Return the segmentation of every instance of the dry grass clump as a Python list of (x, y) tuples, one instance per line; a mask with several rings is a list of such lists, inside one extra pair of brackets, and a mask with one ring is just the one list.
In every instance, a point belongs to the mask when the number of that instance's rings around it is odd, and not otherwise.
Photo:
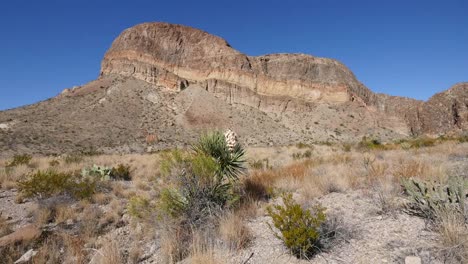
[(0, 212), (0, 237), (4, 236), (12, 232), (13, 232), (11, 225), (4, 216)]
[(398, 199), (399, 194), (400, 190), (400, 186), (394, 184), (392, 177), (388, 176), (382, 178), (377, 181), (373, 188), (375, 193), (375, 200), (380, 210), (380, 214), (393, 214), (399, 207), (400, 209), (401, 204)]
[(215, 252), (215, 248), (212, 242), (203, 234), (198, 233), (193, 235), (193, 239), (192, 241), (190, 253), (188, 257), (189, 263), (196, 264), (217, 264), (222, 263), (216, 256)]
[(249, 229), (245, 224), (242, 218), (238, 214), (232, 213), (228, 213), (221, 218), (219, 224), (219, 232), (222, 239), (227, 244), (230, 249), (235, 250), (239, 250), (247, 247), (252, 239), (251, 231)]
[(468, 262), (468, 224), (466, 221), (465, 216), (458, 211), (454, 210), (450, 210), (450, 208), (442, 208), (436, 212), (436, 217), (437, 221), (436, 228), (439, 234), (443, 248), (442, 252), (444, 257), (448, 263), (464, 263)]
[(125, 263), (122, 255), (119, 248), (116, 238), (108, 238), (103, 242), (101, 247), (96, 253), (95, 257), (96, 257), (95, 261), (97, 261), (94, 263), (107, 264), (121, 264)]
[(161, 251), (162, 257), (165, 263), (175, 263), (182, 260), (188, 256), (189, 252), (190, 242), (192, 234), (192, 230), (188, 230), (182, 226), (181, 226), (176, 223), (170, 224), (166, 223), (164, 229), (160, 230)]

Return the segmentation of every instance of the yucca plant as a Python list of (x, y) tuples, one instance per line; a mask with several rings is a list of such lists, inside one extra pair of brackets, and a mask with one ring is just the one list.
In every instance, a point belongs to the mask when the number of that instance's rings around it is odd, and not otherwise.
[(210, 156), (215, 159), (219, 166), (218, 180), (223, 181), (225, 177), (230, 180), (237, 180), (239, 176), (245, 169), (244, 165), (245, 161), (244, 157), (245, 151), (241, 145), (237, 141), (234, 135), (228, 131), (225, 135), (218, 131), (213, 132), (202, 135), (197, 144), (193, 145), (193, 150), (198, 154), (202, 154)]
[(161, 171), (172, 182), (172, 186), (163, 190), (160, 197), (160, 208), (168, 215), (172, 217), (183, 217), (193, 224), (203, 223), (209, 217), (217, 214), (224, 208), (237, 200), (232, 186), (244, 169), (244, 149), (237, 143), (235, 134), (232, 132), (224, 135), (220, 132), (213, 132), (201, 136), (200, 140), (192, 147), (193, 151), (186, 153), (179, 151), (173, 151), (164, 155), (163, 158)]

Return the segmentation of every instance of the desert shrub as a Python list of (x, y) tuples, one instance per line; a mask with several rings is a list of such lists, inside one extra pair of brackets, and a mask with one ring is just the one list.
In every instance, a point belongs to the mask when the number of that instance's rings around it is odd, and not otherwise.
[(385, 145), (381, 143), (381, 141), (377, 139), (367, 138), (369, 137), (363, 137), (361, 141), (359, 142), (358, 146), (360, 149), (369, 150), (373, 150), (375, 149), (382, 150), (386, 149)]
[(110, 177), (116, 180), (122, 180), (129, 181), (132, 179), (129, 165), (120, 164), (116, 167), (113, 167), (110, 172)]
[[(433, 138), (427, 137), (416, 137), (412, 138), (402, 139), (395, 142), (395, 144), (400, 145), (401, 148), (404, 149), (418, 148), (434, 146), (437, 142), (438, 140)], [(440, 142), (441, 141), (447, 140), (444, 138), (439, 138)]]
[(272, 184), (264, 181), (265, 179), (264, 175), (269, 173), (267, 172), (263, 173), (258, 173), (250, 175), (250, 177), (246, 177), (242, 182), (245, 195), (249, 198), (253, 200), (264, 200), (268, 199), (273, 196), (274, 191)]
[(259, 170), (264, 169), (271, 169), (271, 167), (269, 163), (269, 159), (267, 158), (259, 160), (253, 160), (249, 161), (249, 164), (250, 168)]
[(312, 151), (310, 150), (308, 150), (304, 152), (300, 152), (294, 153), (292, 154), (292, 158), (295, 160), (307, 158), (308, 159), (312, 157)]
[(21, 165), (28, 165), (30, 162), (32, 158), (32, 156), (27, 154), (21, 154), (17, 155), (14, 155), (12, 159), (6, 166), (9, 167), (15, 167)]
[(299, 149), (310, 148), (314, 147), (312, 145), (301, 142), (300, 142), (296, 144), (296, 147)]
[(349, 143), (343, 143), (343, 151), (348, 152), (350, 152), (352, 148), (352, 145)]
[(61, 164), (60, 163), (58, 160), (54, 159), (54, 160), (49, 161), (49, 166), (51, 167), (55, 167)]
[(413, 178), (407, 179), (402, 179), (402, 183), (406, 193), (410, 196), (411, 202), (406, 207), (407, 212), (432, 220), (436, 220), (437, 211), (453, 209), (463, 215), (465, 214), (465, 198), (468, 197), (467, 191), (468, 187), (468, 182), (466, 179), (459, 177), (450, 177), (446, 184), (441, 184), (417, 180)]
[(73, 154), (69, 154), (65, 155), (63, 159), (66, 165), (67, 164), (79, 163), (82, 162), (84, 160), (84, 156), (82, 154), (74, 153)]
[(468, 142), (468, 133), (464, 132), (466, 133), (464, 133), (457, 138), (458, 142), (461, 143)]
[(81, 199), (89, 198), (96, 190), (96, 182), (88, 178), (81, 178), (78, 174), (58, 172), (51, 170), (45, 171), (38, 171), (31, 174), (26, 178), (17, 182), (19, 190), (22, 196), (27, 198), (34, 197), (45, 198), (61, 194), (67, 194), (73, 196), (74, 198)]
[[(321, 235), (320, 230), (321, 226), (326, 221), (326, 216), (322, 207), (318, 205), (314, 206), (312, 211), (303, 209), (299, 204), (294, 201), (291, 194), (286, 194), (282, 196), (284, 205), (269, 206), (267, 209), (268, 214), (272, 219), (273, 225), (280, 233), (274, 231), (276, 236), (283, 241), (286, 247), (290, 250), (292, 254), (299, 258), (303, 258), (308, 259), (316, 252), (320, 245), (319, 243), (319, 239)], [(272, 230), (274, 229), (270, 226)]]

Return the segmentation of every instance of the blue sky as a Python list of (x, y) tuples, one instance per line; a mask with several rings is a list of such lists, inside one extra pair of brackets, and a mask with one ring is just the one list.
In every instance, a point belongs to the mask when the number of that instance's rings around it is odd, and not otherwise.
[(0, 109), (6, 109), (36, 102), (54, 96), (65, 88), (83, 84), (96, 78), (99, 72), (101, 59), (115, 37), (124, 29), (143, 22), (160, 21), (189, 25), (225, 38), (233, 47), (249, 55), (258, 55), (283, 52), (302, 53), (337, 59), (349, 67), (361, 82), (374, 91), (426, 100), (435, 93), (445, 90), (457, 82), (468, 81), (468, 0), (425, 1), (325, 0), (293, 1), (231, 1), (153, 1), (135, 0), (131, 1), (91, 0), (28, 1), (16, 0), (2, 2), (0, 9)]

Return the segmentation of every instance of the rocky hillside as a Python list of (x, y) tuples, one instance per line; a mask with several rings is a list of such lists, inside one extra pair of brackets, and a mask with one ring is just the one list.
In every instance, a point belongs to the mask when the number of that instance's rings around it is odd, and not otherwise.
[(444, 92), (436, 95), (426, 102), (374, 93), (360, 83), (347, 67), (335, 60), (315, 57), (303, 54), (276, 54), (254, 57), (245, 55), (234, 49), (223, 39), (200, 30), (184, 26), (164, 23), (145, 23), (125, 30), (112, 44), (103, 59), (99, 79), (83, 86), (65, 90), (61, 95), (40, 103), (16, 109), (0, 112), (0, 149), (3, 153), (16, 152), (59, 153), (93, 148), (108, 152), (118, 151), (125, 152), (164, 148), (188, 143), (201, 131), (214, 128), (221, 129), (231, 128), (239, 133), (243, 142), (250, 145), (292, 144), (297, 142), (332, 141), (356, 141), (367, 135), (386, 140), (422, 134), (438, 135), (448, 133), (457, 133), (468, 130), (468, 83), (459, 84)]

